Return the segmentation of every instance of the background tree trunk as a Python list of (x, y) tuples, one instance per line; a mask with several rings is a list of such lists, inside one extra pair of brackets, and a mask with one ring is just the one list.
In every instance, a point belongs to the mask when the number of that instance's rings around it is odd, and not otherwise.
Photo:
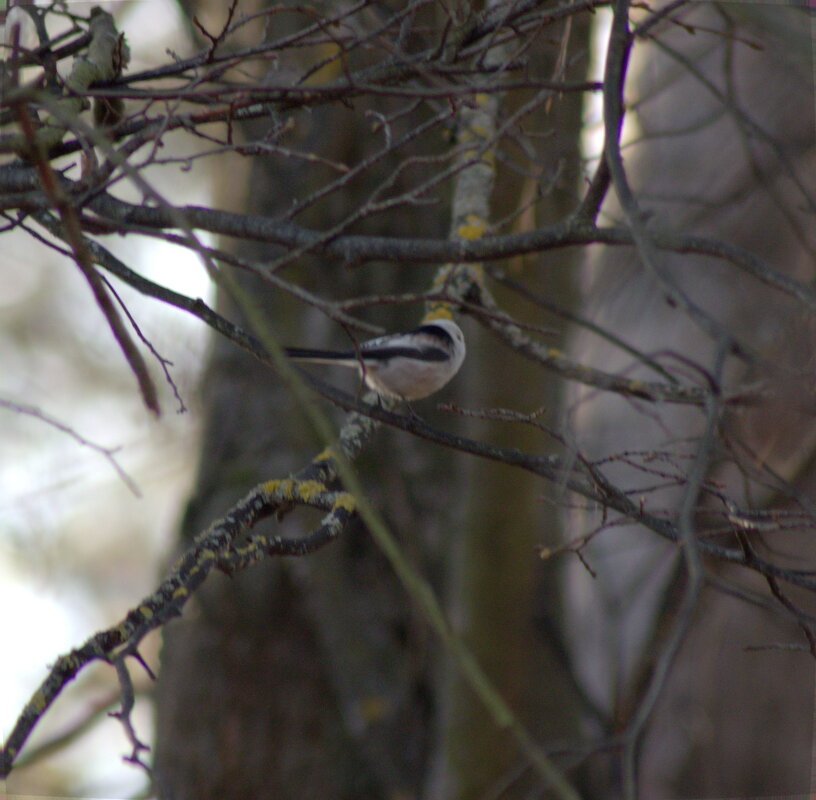
[[(364, 527), (358, 523), (330, 548), (304, 559), (282, 560), (231, 577), (211, 576), (190, 612), (165, 631), (157, 699), (158, 725), (156, 770), (167, 798), (390, 797), (420, 795), (433, 725), (436, 643)], [(183, 536), (194, 534), (256, 483), (306, 464), (322, 449), (278, 378), (231, 344), (217, 341), (202, 385), (207, 415), (197, 489), (182, 526)], [(452, 528), (461, 511), (462, 481), (449, 453), (429, 450), (415, 439), (384, 430), (357, 464), (373, 497), (423, 572), (440, 582)], [(273, 215), (289, 207), (293, 186), (300, 198), (321, 187), (304, 185), (316, 174), (310, 163), (257, 158), (238, 204), (247, 212)], [(371, 118), (343, 106), (314, 108), (306, 136), (321, 138), (321, 155), (338, 163), (357, 163), (371, 136)], [(417, 290), (423, 286), (421, 274), (320, 264), (317, 289), (335, 297)], [(290, 318), (280, 297), (261, 282), (248, 279), (243, 285), (262, 297), (274, 329), (290, 343), (324, 346), (331, 332), (325, 318), (316, 312)], [(355, 207), (395, 164), (392, 158), (372, 176), (331, 197), (330, 204), (298, 218), (320, 230)], [(397, 229), (369, 226), (369, 233), (446, 236), (448, 220), (433, 207), (418, 210)], [(392, 330), (417, 324), (419, 312), (386, 306), (374, 319)], [(219, 184), (223, 190), (215, 205), (234, 207), (239, 181), (227, 162)], [(306, 534), (315, 517), (299, 514), (284, 522), (283, 535)], [(268, 121), (245, 129), (247, 140), (262, 139)], [(243, 249), (261, 258), (260, 248), (247, 243)], [(221, 302), (234, 319), (237, 311), (223, 296)], [(340, 383), (346, 376), (332, 372), (327, 379)], [(210, 25), (216, 28), (220, 4)]]
[[(690, 29), (658, 30), (662, 45), (636, 49), (631, 68), (629, 138), (644, 137), (637, 147), (623, 151), (629, 178), (656, 225), (726, 239), (762, 256), (780, 272), (812, 281), (816, 248), (814, 217), (814, 94), (811, 31), (802, 10), (760, 6), (697, 4), (682, 17)], [(768, 586), (741, 569), (713, 569), (691, 629), (672, 668), (641, 751), (640, 790), (642, 797), (739, 797), (803, 794), (813, 790), (811, 770), (814, 687), (813, 660), (807, 653), (776, 649), (747, 653), (747, 647), (784, 642), (808, 646), (805, 638), (776, 601), (749, 603), (731, 592), (747, 592), (759, 599)], [(748, 451), (736, 446), (746, 471), (742, 474), (716, 456), (710, 478), (748, 509), (776, 503), (774, 486), (751, 480), (765, 464), (794, 485), (809, 508), (813, 479), (813, 329), (794, 302), (755, 280), (699, 256), (660, 254), (661, 263), (683, 291), (758, 355), (750, 367), (734, 362), (729, 378), (765, 382), (773, 389), (761, 406), (732, 413), (727, 423), (729, 438), (747, 443)], [(614, 718), (625, 724), (644, 688), (673, 620), (684, 585), (678, 549), (629, 526), (608, 531), (583, 550), (594, 574), (572, 561), (565, 607), (574, 663), (585, 689)], [(594, 250), (586, 275), (585, 315), (639, 349), (668, 363), (683, 359), (711, 370), (717, 343), (667, 300), (665, 290), (630, 248)], [(703, 420), (700, 412), (674, 405), (656, 409), (573, 386), (568, 411), (580, 448), (592, 456), (665, 452), (667, 443), (701, 435)], [(654, 377), (624, 352), (590, 333), (579, 332), (572, 342), (577, 359), (631, 377)], [(591, 797), (618, 797), (620, 783), (617, 756), (592, 759)], [(674, 468), (657, 456), (651, 476), (621, 463), (606, 474), (636, 494)], [(812, 564), (812, 533), (773, 533), (763, 545), (782, 558), (787, 551)], [(683, 489), (679, 486), (648, 495), (669, 516), (675, 515)], [(572, 536), (592, 529), (600, 520), (593, 514), (571, 511)], [(813, 614), (813, 602), (791, 589), (793, 598)], [(720, 513), (723, 504), (710, 495), (706, 505)], [(605, 211), (615, 219), (621, 208), (609, 202)], [(810, 199), (795, 184), (805, 182)]]
[[(232, 578), (210, 577), (195, 608), (165, 630), (158, 698), (157, 770), (168, 798), (247, 797), (478, 797), (506, 782), (510, 796), (524, 797), (532, 780), (517, 749), (441, 656), (439, 645), (361, 526), (316, 556), (263, 566)], [(420, 569), (449, 602), (453, 619), (515, 710), (537, 730), (564, 735), (575, 728), (559, 644), (551, 640), (556, 627), (541, 624), (541, 612), (553, 619), (558, 603), (558, 569), (536, 564), (534, 545), (558, 540), (557, 515), (538, 502), (536, 480), (444, 452), (411, 437), (383, 430), (357, 466), (367, 477), (367, 487)], [(217, 342), (203, 384), (207, 418), (197, 490), (183, 524), (183, 534), (194, 533), (255, 483), (308, 462), (319, 449), (273, 375), (227, 344)], [(497, 217), (510, 213), (542, 184), (551, 194), (536, 210), (541, 220), (560, 216), (575, 204), (579, 187), (578, 150), (582, 100), (576, 93), (554, 101), (551, 113), (541, 112), (530, 123), (554, 131), (541, 175), (505, 179), (496, 190)], [(560, 384), (528, 371), (522, 359), (511, 365), (502, 346), (483, 341), (471, 325), (464, 407), (527, 405), (555, 418)], [(354, 164), (369, 133), (369, 119), (344, 108), (314, 110), (313, 135), (332, 137), (327, 159)], [(277, 160), (266, 170), (253, 169), (243, 206), (247, 212), (273, 214), (287, 207), (289, 185), (305, 196), (299, 163), (288, 163), (283, 177)], [(326, 263), (322, 288), (330, 295), (404, 291), (422, 286), (414, 268), (384, 280), (376, 270), (341, 271)], [(293, 342), (325, 343), (326, 322), (316, 314), (286, 323), (284, 307), (272, 293), (249, 282), (253, 292), (262, 291), (276, 331), (288, 331)], [(369, 232), (405, 236), (447, 236), (447, 217), (432, 207), (391, 230), (380, 227)], [(568, 44), (573, 57), (566, 79), (580, 80), (585, 69), (588, 23), (574, 24)], [(569, 304), (574, 284), (566, 265), (538, 282), (549, 296)], [(528, 445), (531, 434), (477, 422), (479, 432), (507, 445)], [(333, 200), (329, 214), (361, 204), (366, 185)], [(381, 317), (390, 330), (416, 322), (390, 307)], [(333, 218), (311, 214), (305, 221), (320, 230)], [(517, 265), (529, 276), (540, 270), (537, 259)], [(236, 180), (225, 175), (220, 184), (234, 198)], [(434, 421), (432, 400), (419, 413)], [(291, 519), (282, 533), (294, 533), (297, 523)], [(553, 444), (536, 432), (541, 448)]]

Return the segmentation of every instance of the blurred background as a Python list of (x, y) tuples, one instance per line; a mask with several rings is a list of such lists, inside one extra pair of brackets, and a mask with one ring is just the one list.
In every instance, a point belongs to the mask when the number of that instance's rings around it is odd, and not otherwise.
[[(489, 718), (360, 522), (309, 559), (271, 559), (231, 578), (214, 573), (178, 619), (140, 648), (158, 683), (135, 666), (138, 733), (151, 744), (156, 783), (121, 758), (130, 749), (118, 721), (103, 716), (119, 704), (113, 670), (95, 664), (70, 685), (38, 728), (6, 786), (10, 794), (116, 797), (550, 798), (512, 738)], [(151, 360), (163, 412), (158, 420), (147, 413), (116, 344), (73, 263), (24, 232), (4, 230), (0, 264), (0, 598), (7, 610), (0, 673), (0, 731), (6, 732), (55, 657), (118, 620), (154, 587), (180, 550), (259, 481), (296, 472), (323, 447), (279, 377), (197, 320), (111, 281), (139, 328), (169, 367), (177, 393)], [(618, 798), (627, 792), (622, 751), (677, 619), (687, 580), (680, 548), (553, 483), (383, 428), (355, 464), (370, 498), (514, 712), (587, 798)], [(456, 174), (441, 178), (456, 148), (456, 81), (492, 81), (480, 59), (490, 35), (468, 25), (469, 3), (239, 4), (233, 16), (221, 2), (135, 0), (107, 4), (132, 51), (128, 76), (205, 51), (228, 20), (234, 26), (223, 49), (244, 54), (262, 42), (281, 41), (280, 52), (234, 59), (222, 80), (268, 87), (320, 85), (430, 47), (458, 30), (439, 64), (393, 93), (358, 86), (345, 102), (286, 104), (230, 127), (214, 125), (164, 136), (139, 173), (169, 202), (257, 214), (310, 228), (376, 236), (448, 238)], [(661, 250), (662, 275), (643, 267), (634, 248), (596, 245), (536, 251), (489, 265), (487, 283), (499, 306), (538, 344), (614, 376), (700, 388), (714, 372), (718, 343), (675, 298), (695, 304), (752, 354), (727, 357), (721, 380), (730, 387), (760, 389), (761, 401), (723, 415), (695, 519), (701, 539), (739, 549), (721, 494), (737, 507), (769, 513), (750, 545), (782, 569), (813, 569), (813, 310), (720, 258)], [(816, 254), (813, 13), (791, 5), (663, 4), (665, 16), (636, 41), (626, 93), (623, 160), (648, 226), (737, 244), (789, 277), (811, 285)], [(755, 573), (710, 558), (696, 612), (637, 747), (637, 797), (652, 798), (811, 796), (813, 758), (812, 593), (783, 584), (784, 601)], [(492, 335), (476, 308), (461, 318), (470, 350), (463, 373), (417, 410), (431, 425), (491, 444), (591, 461), (606, 477), (658, 518), (676, 521), (705, 420), (699, 409), (602, 390), (582, 371), (533, 361)], [(493, 153), (492, 234), (527, 232), (569, 218), (596, 172), (603, 139), (600, 96), (582, 83), (602, 80), (611, 12), (578, 4), (510, 4), (520, 20), (503, 29), (515, 87), (503, 93), (499, 122), (509, 122)], [(357, 264), (261, 242), (200, 234), (200, 241), (244, 259), (239, 282), (266, 308), (273, 331), (287, 344), (345, 346), (349, 335), (326, 311), (338, 307), (388, 331), (420, 320), (438, 264), (370, 260)], [(153, 281), (217, 306), (226, 317), (249, 327), (239, 302), (213, 288), (199, 257), (158, 237), (106, 235), (98, 239), (132, 269)], [(177, 111), (176, 97), (139, 98), (136, 83), (125, 107), (129, 121)], [(296, 512), (257, 531), (302, 537), (318, 517)], [(626, 227), (626, 213), (609, 192), (598, 225)], [(193, 87), (209, 67), (199, 62), (160, 87)], [(135, 204), (146, 201), (126, 180), (112, 193)], [(318, 300), (304, 303), (270, 279), (272, 275)], [(55, 162), (75, 179), (81, 155)], [(354, 392), (354, 377), (329, 374), (326, 379)], [(81, 18), (96, 4), (71, 2), (67, 9)], [(20, 9), (23, 41), (37, 42)], [(632, 24), (651, 18), (649, 9), (637, 8)], [(312, 24), (315, 39), (294, 45)], [(339, 428), (345, 415), (326, 407)]]
[[(197, 385), (206, 358), (209, 334), (198, 322), (119, 283), (115, 288), (161, 356), (173, 362), (171, 373), (186, 407), (182, 414), (169, 386), (161, 386), (163, 414), (158, 421), (147, 415), (120, 352), (79, 271), (67, 269), (65, 258), (21, 231), (4, 231), (0, 262), (0, 427), (3, 436), (0, 463), (0, 602), (8, 612), (3, 628), (3, 656), (0, 660), (0, 731), (6, 734), (55, 658), (122, 616), (141, 597), (149, 592), (168, 565), (174, 534), (193, 480), (201, 424)], [(19, 773), (21, 794), (61, 794), (80, 797), (128, 797), (145, 788), (144, 776), (120, 760), (126, 743), (114, 719), (92, 727), (55, 756)], [(70, 2), (70, 11), (81, 16), (98, 4), (115, 14), (130, 43), (133, 69), (142, 70), (165, 62), (167, 49), (187, 48), (188, 34), (180, 8), (169, 0), (138, 0), (134, 2), (92, 3)], [(111, 250), (140, 273), (188, 295), (211, 301), (215, 293), (199, 259), (184, 249), (142, 238), (130, 237), (108, 242)], [(109, 670), (95, 667), (79, 678), (76, 690), (62, 697), (30, 743), (32, 750), (67, 732), (96, 711), (95, 719), (116, 708), (117, 686)], [(207, 204), (211, 191), (207, 170), (148, 169), (147, 175), (163, 192), (178, 191), (191, 203)], [(28, 15), (17, 8), (2, 27), (5, 45), (15, 18), (22, 23), (23, 38), (31, 47), (37, 39)], [(153, 723), (149, 702), (140, 702), (139, 718), (147, 732)], [(185, 149), (179, 137), (168, 143), (168, 151), (180, 155)], [(52, 33), (58, 33), (58, 20), (52, 20)]]

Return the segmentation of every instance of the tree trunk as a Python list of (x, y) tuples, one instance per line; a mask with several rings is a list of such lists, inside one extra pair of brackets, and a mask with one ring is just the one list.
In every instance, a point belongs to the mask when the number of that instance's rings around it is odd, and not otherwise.
[[(682, 16), (689, 29), (659, 30), (660, 41), (682, 54), (682, 63), (664, 48), (644, 43), (633, 58), (628, 137), (644, 136), (635, 148), (623, 150), (627, 172), (655, 226), (731, 241), (764, 258), (773, 268), (802, 280), (812, 280), (816, 237), (813, 222), (813, 80), (808, 23), (803, 9), (695, 4)], [(690, 630), (673, 665), (640, 750), (640, 792), (642, 797), (789, 796), (810, 792), (814, 679), (812, 658), (805, 652), (775, 649), (746, 652), (746, 647), (808, 642), (775, 602), (737, 600), (729, 591), (767, 594), (766, 584), (744, 570), (713, 569)], [(719, 451), (709, 476), (722, 491), (752, 509), (774, 501), (773, 486), (753, 483), (751, 476), (767, 464), (808, 498), (814, 478), (812, 416), (803, 410), (812, 403), (812, 387), (813, 333), (795, 302), (730, 266), (697, 256), (660, 253), (660, 263), (690, 298), (757, 354), (748, 364), (732, 361), (727, 378), (766, 382), (773, 395), (763, 405), (731, 414), (727, 427), (744, 463), (745, 472), (719, 466)], [(682, 558), (677, 549), (632, 526), (611, 528), (582, 551), (594, 574), (574, 560), (568, 584), (567, 616), (574, 662), (586, 691), (623, 726), (638, 702), (672, 625), (683, 588)], [(712, 373), (717, 342), (666, 299), (665, 287), (640, 262), (633, 248), (595, 251), (588, 271), (585, 316), (671, 368), (706, 379), (694, 364)], [(571, 420), (583, 453), (599, 458), (628, 451), (630, 462), (651, 453), (653, 472), (637, 471), (621, 461), (606, 474), (638, 495), (667, 474), (688, 469), (690, 461), (660, 460), (670, 443), (701, 435), (704, 417), (697, 411), (679, 406), (651, 407), (578, 388), (572, 392)], [(573, 352), (581, 361), (635, 378), (655, 378), (647, 368), (634, 367), (631, 356), (588, 332), (575, 335)], [(619, 753), (593, 758), (592, 797), (618, 797), (620, 789)], [(778, 558), (785, 550), (807, 560), (816, 554), (808, 531), (766, 541)], [(673, 519), (684, 490), (681, 486), (648, 493), (645, 501)], [(591, 530), (601, 521), (591, 513), (570, 512), (572, 537)], [(715, 514), (724, 509), (712, 492), (706, 502)], [(810, 186), (811, 208), (794, 181)], [(612, 219), (620, 219), (620, 208), (610, 203), (605, 209)], [(792, 593), (813, 614), (813, 603)], [(729, 99), (725, 104), (703, 81)]]

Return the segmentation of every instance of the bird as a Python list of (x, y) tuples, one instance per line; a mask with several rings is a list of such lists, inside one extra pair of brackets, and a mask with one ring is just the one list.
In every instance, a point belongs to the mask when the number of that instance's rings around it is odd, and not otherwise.
[(466, 353), (464, 336), (459, 326), (451, 320), (440, 318), (424, 322), (412, 330), (382, 336), (363, 342), (354, 349), (335, 351), (288, 347), (283, 350), (294, 361), (337, 365), (356, 368), (367, 386), (379, 395), (407, 402), (422, 399), (439, 390), (453, 378), (463, 363)]

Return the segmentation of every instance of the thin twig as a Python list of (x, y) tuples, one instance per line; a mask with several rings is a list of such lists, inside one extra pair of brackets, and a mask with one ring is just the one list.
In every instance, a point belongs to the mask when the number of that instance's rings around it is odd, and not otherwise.
[(0, 398), (0, 406), (14, 412), (35, 418), (68, 435), (81, 446), (87, 447), (103, 456), (108, 462), (128, 489), (137, 497), (141, 497), (141, 493), (137, 485), (115, 458), (119, 448), (109, 448), (95, 443), (85, 438), (69, 425), (48, 414), (37, 407)]

